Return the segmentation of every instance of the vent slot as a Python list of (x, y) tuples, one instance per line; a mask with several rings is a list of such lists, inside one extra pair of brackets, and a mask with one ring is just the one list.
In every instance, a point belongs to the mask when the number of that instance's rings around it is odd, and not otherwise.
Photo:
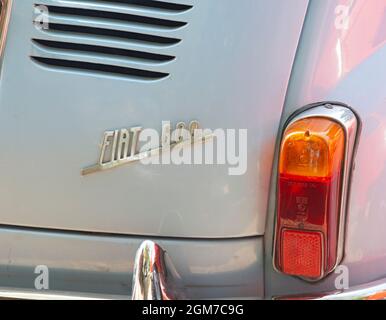
[(80, 26), (63, 24), (59, 24), (49, 23), (49, 30), (77, 33), (93, 35), (109, 37), (122, 39), (127, 40), (134, 40), (147, 43), (151, 43), (165, 45), (170, 45), (180, 43), (181, 39), (159, 36), (152, 35), (140, 33), (117, 30), (99, 28)]
[(192, 8), (194, 6), (183, 4), (173, 3), (161, 1), (149, 0), (103, 0), (103, 2), (105, 2), (115, 4), (122, 4), (136, 6), (140, 7), (151, 8), (162, 9), (171, 11), (180, 12), (186, 11)]
[(32, 59), (33, 60), (44, 65), (76, 70), (93, 71), (100, 72), (106, 74), (126, 76), (137, 78), (142, 78), (150, 80), (155, 80), (167, 77), (169, 74), (165, 73), (145, 70), (132, 68), (121, 67), (102, 64), (98, 64), (94, 63), (73, 61), (67, 60), (47, 58), (33, 56)]
[(50, 14), (61, 14), (74, 17), (80, 17), (97, 18), (120, 21), (137, 23), (138, 24), (142, 24), (162, 27), (175, 28), (181, 27), (187, 24), (186, 22), (183, 22), (143, 16), (113, 12), (97, 10), (86, 9), (65, 7), (53, 6), (46, 6)]
[(186, 14), (193, 6), (186, 4), (180, 4), (175, 1), (147, 0), (78, 0), (74, 1), (47, 1), (41, 5), (39, 1), (33, 5), (34, 13), (37, 7), (41, 14), (46, 14), (48, 19), (46, 24), (41, 24), (37, 18), (31, 41), (32, 45), (30, 57), (38, 65), (58, 71), (63, 70), (81, 71), (90, 73), (114, 75), (131, 79), (154, 80), (165, 78), (169, 76), (168, 66), (176, 60), (175, 48), (182, 40), (190, 15)]
[(60, 49), (74, 51), (78, 51), (92, 53), (99, 53), (114, 56), (126, 57), (130, 57), (140, 59), (157, 62), (165, 62), (173, 60), (175, 58), (174, 56), (159, 54), (145, 52), (139, 51), (108, 47), (92, 45), (81, 44), (64, 42), (53, 41), (47, 40), (33, 39), (33, 42), (37, 44), (47, 48)]

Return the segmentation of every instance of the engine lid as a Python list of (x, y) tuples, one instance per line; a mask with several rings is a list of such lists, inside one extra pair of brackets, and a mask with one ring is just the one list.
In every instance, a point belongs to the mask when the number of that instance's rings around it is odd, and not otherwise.
[[(14, 0), (1, 73), (0, 94), (0, 146), (2, 151), (0, 158), (0, 223), (20, 226), (121, 234), (194, 238), (224, 238), (263, 235), (274, 147), (287, 86), (307, 7), (308, 1), (234, 0), (210, 1), (187, 0), (181, 1), (114, 2), (41, 0), (37, 8), (33, 0)], [(247, 129), (246, 172), (240, 175), (229, 175), (231, 164), (203, 165), (143, 165), (139, 161), (85, 175), (81, 170), (99, 163), (106, 133), (139, 127), (155, 129), (161, 136), (163, 130), (162, 121), (170, 122), (173, 127), (182, 121), (187, 124), (196, 119), (204, 129)], [(109, 136), (107, 140), (111, 146), (115, 136)], [(44, 13), (48, 9), (48, 20)]]

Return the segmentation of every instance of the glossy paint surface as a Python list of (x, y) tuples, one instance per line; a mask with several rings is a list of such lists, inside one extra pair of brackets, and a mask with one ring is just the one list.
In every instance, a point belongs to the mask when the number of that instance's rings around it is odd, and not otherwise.
[[(30, 60), (31, 55), (59, 55), (55, 50), (44, 50), (31, 42), (31, 38), (93, 43), (94, 39), (59, 33), (53, 36), (35, 28), (32, 23), (34, 13), (32, 0), (14, 0), (11, 20), (1, 73), (0, 92), (0, 160), (0, 224), (137, 235), (206, 238), (223, 238), (262, 235), (264, 230), (274, 145), (290, 73), (308, 2), (304, 0), (289, 1), (275, 0), (211, 1), (185, 0), (194, 7), (183, 13), (173, 14), (123, 6), (111, 8), (106, 2), (98, 8), (189, 22), (186, 26), (168, 31), (138, 26), (125, 26), (126, 30), (172, 36), (183, 39), (178, 45), (150, 48), (141, 44), (109, 39), (106, 44), (128, 49), (148, 50), (177, 56), (174, 61), (147, 67), (157, 71), (167, 71), (171, 75), (163, 80), (147, 82), (74, 70), (66, 71), (44, 67)], [(220, 165), (194, 166), (146, 166), (135, 164), (86, 177), (80, 175), (81, 169), (95, 163), (98, 158), (102, 134), (107, 130), (139, 126), (161, 130), (161, 120), (169, 120), (173, 123), (197, 119), (204, 128), (221, 128), (248, 129), (248, 173), (241, 176), (228, 176), (228, 166)], [(84, 8), (94, 5), (98, 1), (77, 1), (41, 0), (41, 4), (72, 5)], [(84, 19), (66, 18), (68, 24), (88, 23)], [(106, 26), (113, 28), (124, 28), (110, 21)], [(100, 57), (89, 55), (93, 62), (101, 61)], [(116, 59), (115, 63), (130, 63)]]
[[(271, 243), (267, 240), (266, 287), (268, 296), (286, 294), (328, 291), (336, 290), (335, 281), (342, 272), (348, 271), (349, 287), (383, 278), (386, 274), (386, 241), (384, 229), (386, 218), (385, 212), (386, 164), (385, 122), (386, 116), (386, 92), (384, 88), (386, 81), (386, 2), (382, 0), (365, 1), (361, 0), (353, 1), (333, 0), (321, 1), (313, 0), (310, 5), (288, 92), (282, 123), (297, 109), (311, 103), (319, 101), (339, 101), (350, 105), (358, 114), (362, 122), (362, 131), (352, 179), (351, 191), (348, 209), (345, 242), (345, 256), (337, 272), (318, 284), (309, 284), (301, 280), (280, 275), (273, 271), (270, 259)], [(267, 233), (268, 240), (272, 235), (272, 228), (274, 209), (274, 191), (272, 188)], [(275, 170), (272, 178), (276, 177)]]
[[(135, 253), (144, 239), (112, 236), (102, 236), (73, 233), (56, 233), (45, 231), (34, 232), (23, 229), (0, 228), (0, 261), (1, 287), (34, 289), (35, 279), (39, 274), (34, 273), (36, 266), (43, 265), (48, 267), (49, 275), (49, 289), (55, 291), (63, 291), (131, 296), (132, 275)], [(263, 237), (258, 238), (220, 241), (216, 240), (175, 240), (159, 239), (155, 240), (168, 254), (181, 278), (188, 298), (195, 299), (243, 297), (248, 298), (263, 298)]]

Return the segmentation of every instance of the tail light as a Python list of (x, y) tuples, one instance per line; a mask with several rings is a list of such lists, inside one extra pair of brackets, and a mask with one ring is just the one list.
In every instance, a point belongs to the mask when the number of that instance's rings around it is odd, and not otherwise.
[(277, 211), (276, 220), (274, 265), (277, 270), (283, 273), (311, 280), (317, 280), (322, 278), (333, 270), (343, 257), (343, 247), (346, 204), (351, 167), (358, 125), (356, 116), (351, 110), (345, 107), (328, 105), (315, 107), (303, 112), (291, 119), (284, 131), (281, 142), (280, 149), (277, 192)]

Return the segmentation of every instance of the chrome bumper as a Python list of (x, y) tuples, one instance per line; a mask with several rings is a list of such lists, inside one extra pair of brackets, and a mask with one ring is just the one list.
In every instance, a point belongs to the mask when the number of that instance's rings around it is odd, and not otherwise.
[(321, 294), (300, 295), (294, 296), (289, 296), (275, 297), (274, 300), (386, 300), (386, 278), (378, 281), (358, 286), (342, 291), (333, 292)]
[[(166, 300), (181, 299), (185, 298), (182, 287), (177, 285), (181, 281), (176, 270), (166, 252), (158, 245), (151, 241), (144, 241), (137, 252), (134, 266), (133, 283), (133, 300)], [(276, 300), (382, 300), (386, 299), (386, 279), (355, 287), (342, 291), (331, 293), (276, 298)]]
[(151, 241), (144, 241), (141, 245), (136, 254), (134, 265), (132, 288), (132, 296), (133, 300), (170, 300), (183, 299), (184, 297), (182, 287), (179, 288), (180, 278), (169, 257), (166, 252), (157, 244)]
[(158, 245), (151, 241), (144, 241), (137, 251), (134, 263), (132, 290), (132, 297), (128, 294), (127, 296), (117, 295), (103, 295), (83, 293), (67, 292), (60, 292), (48, 290), (19, 289), (11, 288), (0, 288), (0, 299), (35, 300), (123, 300), (127, 299), (140, 300), (169, 300), (184, 299), (185, 297), (183, 288), (179, 286), (180, 278), (167, 253)]
[(128, 300), (131, 298), (128, 296), (112, 295), (103, 295), (86, 293), (70, 292), (61, 292), (48, 290), (43, 291), (30, 289), (1, 288), (0, 288), (0, 300)]
[[(0, 288), (0, 299), (17, 299), (40, 300), (114, 300), (118, 299), (149, 300), (165, 300), (184, 299), (188, 298), (185, 294), (181, 279), (170, 258), (166, 252), (158, 244), (147, 240), (142, 243), (137, 251), (134, 263), (133, 279), (132, 286), (132, 295), (103, 295), (83, 293), (47, 291), (43, 291), (28, 289)], [(344, 291), (330, 293), (306, 295), (286, 296), (275, 297), (274, 300), (381, 300), (386, 299), (386, 279), (385, 279), (359, 286), (354, 287)]]
[[(182, 287), (177, 284), (181, 281), (176, 270), (166, 252), (159, 246), (151, 241), (145, 241), (138, 250), (135, 261), (133, 279), (133, 299), (146, 300), (164, 300), (181, 299), (185, 298)], [(277, 298), (277, 300), (283, 299), (290, 300), (381, 300), (386, 299), (386, 279), (356, 287), (340, 292), (307, 296), (298, 296)]]
[(386, 279), (384, 279), (379, 281), (360, 286), (349, 289), (345, 291), (320, 297), (316, 300), (386, 300)]

